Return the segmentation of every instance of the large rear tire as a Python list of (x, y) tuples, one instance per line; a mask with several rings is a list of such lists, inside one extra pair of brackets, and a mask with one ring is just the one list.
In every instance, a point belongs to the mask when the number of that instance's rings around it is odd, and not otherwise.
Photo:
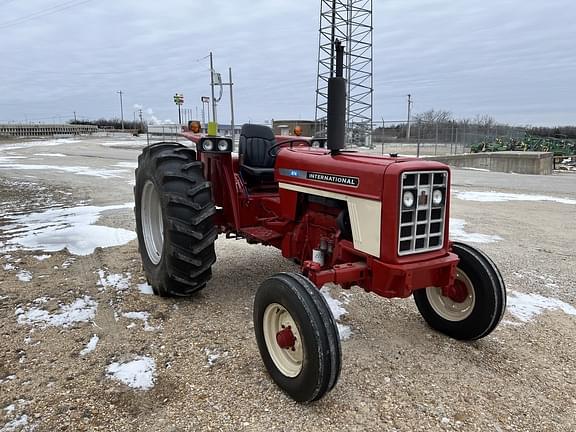
[(485, 337), (495, 329), (501, 320), (506, 308), (506, 291), (503, 279), (495, 264), (481, 251), (465, 244), (453, 242), (453, 252), (458, 255), (460, 261), (457, 267), (457, 273), (455, 285), (455, 291), (452, 297), (444, 296), (440, 287), (431, 287), (414, 291), (414, 299), (417, 307), (422, 316), (429, 325), (436, 330), (456, 339), (465, 340), (475, 340)]
[(277, 385), (296, 401), (306, 403), (320, 399), (336, 385), (341, 370), (341, 350), (338, 329), (328, 305), (316, 287), (304, 276), (292, 273), (279, 273), (264, 281), (257, 291), (254, 302), (254, 325), (257, 342), (262, 359), (270, 375)]
[(211, 220), (215, 210), (211, 195), (211, 184), (203, 178), (202, 163), (196, 160), (196, 154), (194, 150), (176, 143), (163, 142), (146, 147), (138, 159), (138, 166), (136, 170), (135, 201), (135, 214), (139, 248), (146, 277), (156, 294), (162, 296), (188, 296), (204, 288), (211, 277), (211, 268), (216, 259), (214, 245), (217, 235), (217, 229)]

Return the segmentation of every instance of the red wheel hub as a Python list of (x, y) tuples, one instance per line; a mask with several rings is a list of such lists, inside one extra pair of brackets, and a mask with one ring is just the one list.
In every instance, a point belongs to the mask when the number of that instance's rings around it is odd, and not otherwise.
[(456, 279), (453, 287), (450, 291), (447, 296), (455, 302), (459, 303), (463, 302), (467, 299), (468, 295), (468, 288), (466, 284), (460, 279)]
[(293, 348), (296, 340), (296, 338), (293, 333), (290, 325), (276, 334), (276, 340), (279, 346), (284, 349), (288, 349)]

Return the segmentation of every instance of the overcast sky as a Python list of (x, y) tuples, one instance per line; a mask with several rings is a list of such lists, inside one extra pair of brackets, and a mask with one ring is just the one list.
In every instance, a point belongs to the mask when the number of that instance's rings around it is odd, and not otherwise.
[[(213, 50), (216, 69), (226, 75), (228, 66), (233, 67), (237, 122), (292, 118), (310, 119), (314, 118), (320, 0), (156, 0), (0, 0), (0, 121), (29, 119), (50, 122), (52, 117), (71, 118), (75, 110), (79, 118), (120, 117), (118, 89), (124, 92), (124, 117), (131, 119), (135, 108), (142, 106), (147, 119), (177, 120), (177, 110), (171, 99), (175, 92), (184, 93), (186, 109), (200, 106), (200, 96), (209, 94), (209, 63), (204, 57)], [(567, 0), (374, 0), (374, 119), (396, 120), (406, 118), (406, 94), (412, 93), (416, 113), (434, 108), (452, 111), (457, 118), (488, 114), (500, 122), (547, 125), (576, 124), (576, 2)], [(229, 122), (228, 103), (219, 108), (219, 122)]]

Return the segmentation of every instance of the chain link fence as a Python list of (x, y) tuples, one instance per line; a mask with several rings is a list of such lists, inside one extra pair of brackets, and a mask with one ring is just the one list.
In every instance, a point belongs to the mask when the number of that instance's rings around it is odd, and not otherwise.
[(392, 153), (421, 156), (451, 155), (469, 153), (472, 147), (484, 142), (494, 141), (498, 139), (522, 139), (526, 133), (526, 129), (500, 125), (491, 125), (469, 124), (458, 122), (430, 122), (416, 121), (409, 124), (405, 122), (381, 122), (373, 124), (371, 136), (367, 135), (365, 146), (376, 152), (383, 154)]

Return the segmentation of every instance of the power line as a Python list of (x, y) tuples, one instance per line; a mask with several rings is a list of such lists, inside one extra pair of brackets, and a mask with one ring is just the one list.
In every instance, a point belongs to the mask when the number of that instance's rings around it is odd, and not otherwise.
[(34, 19), (51, 15), (89, 2), (93, 0), (70, 0), (38, 11), (13, 20), (7, 21), (0, 24), (0, 29), (9, 28)]

